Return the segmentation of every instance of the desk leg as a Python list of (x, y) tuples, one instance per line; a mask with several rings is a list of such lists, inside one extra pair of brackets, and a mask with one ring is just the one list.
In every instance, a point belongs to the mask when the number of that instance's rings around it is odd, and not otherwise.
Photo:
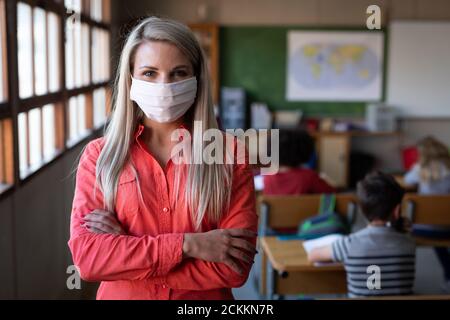
[(262, 298), (263, 297), (267, 294), (266, 288), (267, 288), (267, 261), (267, 257), (264, 250), (261, 249), (259, 255), (260, 255), (260, 259), (259, 263), (260, 265), (259, 284), (259, 292)]
[[(287, 273), (289, 272), (283, 271), (281, 272), (276, 272), (274, 273), (274, 277), (281, 278), (287, 278), (289, 274)], [(285, 298), (285, 296), (281, 294), (278, 294), (278, 300), (284, 300)], [(277, 281), (275, 278), (274, 281)]]
[(288, 278), (289, 273), (284, 271), (280, 272), (274, 269), (273, 268), (270, 262), (271, 261), (267, 261), (266, 266), (267, 279), (266, 284), (266, 299), (269, 300), (274, 300), (276, 295), (278, 300), (284, 300), (284, 295), (278, 294), (275, 291), (276, 284), (278, 277), (284, 278)]
[(266, 265), (266, 278), (267, 276), (266, 285), (266, 299), (269, 300), (273, 300), (274, 296), (275, 282), (276, 273), (272, 266), (270, 261), (267, 258)]

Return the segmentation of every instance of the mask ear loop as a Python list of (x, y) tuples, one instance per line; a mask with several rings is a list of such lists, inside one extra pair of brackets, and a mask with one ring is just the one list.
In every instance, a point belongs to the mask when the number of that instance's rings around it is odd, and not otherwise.
[[(145, 118), (145, 114), (140, 110), (136, 104), (136, 102), (130, 99), (135, 108), (137, 108), (141, 111), (139, 112), (138, 113), (137, 122), (138, 126), (139, 124), (143, 124), (143, 119)], [(131, 83), (133, 83), (134, 77), (131, 75), (130, 74)]]

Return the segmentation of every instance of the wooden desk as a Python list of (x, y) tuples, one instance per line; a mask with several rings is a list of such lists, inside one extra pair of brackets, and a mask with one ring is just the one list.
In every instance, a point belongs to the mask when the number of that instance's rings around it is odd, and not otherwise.
[(450, 239), (433, 239), (421, 237), (416, 237), (418, 236), (414, 237), (417, 246), (434, 247), (443, 247), (450, 248)]
[[(266, 278), (263, 282), (267, 299), (273, 299), (275, 294), (281, 296), (289, 294), (314, 294), (343, 293), (347, 292), (345, 268), (340, 264), (333, 264), (321, 266), (315, 266), (307, 260), (307, 255), (300, 240), (279, 240), (274, 236), (260, 238), (260, 243), (263, 250), (262, 255), (262, 263), (266, 264), (265, 272), (260, 276)], [(450, 240), (432, 240), (415, 237), (418, 246), (435, 246), (450, 247)], [(414, 296), (398, 297), (400, 299), (413, 299)], [(449, 298), (444, 296), (438, 296), (435, 298)]]
[(321, 266), (315, 266), (307, 260), (307, 255), (302, 245), (302, 241), (296, 240), (278, 240), (277, 237), (261, 237), (261, 244), (265, 258), (262, 260), (267, 262), (267, 270), (266, 295), (268, 299), (273, 299), (275, 294), (281, 296), (289, 294), (315, 294), (338, 293), (347, 293), (345, 268), (340, 264), (333, 264)]

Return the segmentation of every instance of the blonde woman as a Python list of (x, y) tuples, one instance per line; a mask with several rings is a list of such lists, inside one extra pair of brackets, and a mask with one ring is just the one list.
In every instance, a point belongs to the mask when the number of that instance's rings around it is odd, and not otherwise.
[(419, 193), (424, 194), (446, 194), (450, 193), (450, 157), (449, 148), (433, 137), (427, 137), (418, 142), (419, 159), (418, 163), (406, 174), (404, 179), (406, 184), (415, 185), (415, 184), (419, 185)]
[[(217, 128), (211, 100), (210, 83), (205, 57), (194, 36), (186, 26), (174, 21), (151, 17), (142, 21), (130, 34), (122, 51), (115, 86), (112, 117), (104, 136), (89, 143), (84, 150), (78, 166), (71, 220), (71, 233), (69, 245), (73, 258), (82, 278), (88, 281), (101, 281), (96, 299), (234, 299), (230, 288), (242, 286), (247, 279), (255, 253), (257, 221), (252, 174), (247, 164), (190, 164), (175, 164), (171, 156), (172, 149), (180, 141), (173, 138), (173, 131), (183, 128), (192, 135), (191, 145), (193, 154), (199, 154), (205, 146), (200, 130)], [(200, 128), (192, 124), (200, 120)]]
[[(405, 183), (410, 184), (418, 184), (419, 188), (419, 193), (428, 195), (445, 194), (450, 194), (450, 153), (448, 147), (438, 140), (431, 136), (423, 138), (418, 144), (419, 158), (418, 163), (405, 175)], [(448, 248), (442, 247), (436, 247), (435, 251), (442, 266), (444, 271), (445, 282), (442, 287), (445, 293), (450, 293), (450, 252)]]

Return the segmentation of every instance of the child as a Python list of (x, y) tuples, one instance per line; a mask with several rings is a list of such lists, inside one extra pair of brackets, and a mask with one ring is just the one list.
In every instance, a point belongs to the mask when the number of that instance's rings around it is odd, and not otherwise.
[[(419, 161), (406, 175), (404, 179), (406, 184), (419, 185), (419, 193), (428, 195), (437, 194), (450, 194), (450, 154), (448, 149), (443, 143), (432, 137), (427, 137), (420, 141), (418, 145), (419, 157)], [(446, 293), (450, 293), (450, 257), (449, 248), (435, 248), (436, 253), (444, 270), (445, 283), (443, 288)]]
[(308, 256), (309, 260), (313, 262), (328, 261), (343, 262), (347, 274), (347, 284), (350, 297), (396, 295), (412, 294), (415, 272), (415, 244), (413, 239), (400, 231), (399, 223), (400, 219), (400, 205), (404, 191), (392, 177), (379, 172), (367, 175), (364, 180), (360, 181), (357, 186), (357, 193), (362, 211), (370, 223), (367, 227), (355, 233), (337, 240), (330, 245), (312, 250)]
[(434, 138), (432, 137), (426, 137), (418, 143), (419, 158), (419, 162), (405, 175), (404, 179), (406, 184), (414, 185), (419, 184), (419, 193), (424, 194), (450, 194), (450, 156), (449, 149), (443, 144)]
[(322, 179), (315, 171), (304, 166), (311, 158), (314, 151), (314, 143), (312, 138), (307, 132), (298, 130), (280, 130), (279, 135), (280, 142), (279, 145), (279, 156), (280, 166), (278, 174), (264, 176), (263, 181), (263, 194), (268, 195), (293, 195), (319, 193), (332, 193), (336, 190)]

